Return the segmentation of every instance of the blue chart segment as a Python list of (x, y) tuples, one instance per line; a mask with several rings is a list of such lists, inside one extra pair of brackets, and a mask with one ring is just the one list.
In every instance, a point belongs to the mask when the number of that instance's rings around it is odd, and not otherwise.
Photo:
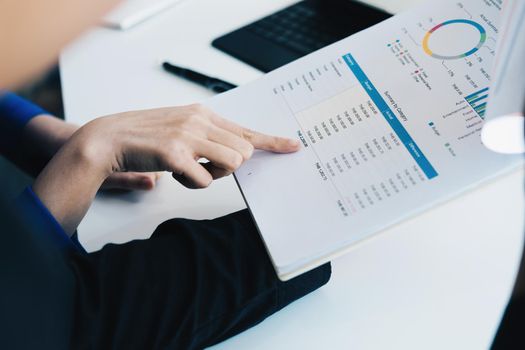
[(483, 119), (484, 119), (488, 96), (488, 88), (484, 88), (469, 95), (465, 97), (465, 99), (478, 115)]
[(379, 110), (410, 154), (429, 180), (439, 175), (437, 172), (422, 152), (409, 134), (373, 85), (351, 54), (347, 54), (342, 57), (356, 78), (372, 100), (375, 103)]

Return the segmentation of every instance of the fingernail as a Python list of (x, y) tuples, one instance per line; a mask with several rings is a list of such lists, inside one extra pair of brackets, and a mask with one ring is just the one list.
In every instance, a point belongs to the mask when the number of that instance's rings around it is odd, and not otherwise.
[(290, 138), (288, 142), (290, 146), (294, 146), (295, 147), (299, 146), (299, 141), (297, 140), (291, 139)]

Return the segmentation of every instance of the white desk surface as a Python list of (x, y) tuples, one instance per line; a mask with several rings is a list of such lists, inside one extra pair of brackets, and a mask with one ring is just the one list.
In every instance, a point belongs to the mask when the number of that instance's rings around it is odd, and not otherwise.
[[(481, 349), (489, 346), (511, 291), (523, 244), (523, 171), (518, 171), (388, 230), (333, 262), (333, 276), (328, 285), (293, 304), (259, 325), (215, 347), (221, 349)], [(61, 71), (67, 120), (82, 124), (98, 116), (125, 110), (193, 103), (211, 96), (205, 89), (164, 73), (158, 64), (161, 59), (168, 58), (174, 62), (241, 84), (259, 77), (261, 73), (212, 48), (209, 44), (213, 38), (294, 2), (290, 0), (245, 1), (239, 0), (190, 0), (126, 32), (97, 28), (89, 32), (64, 52), (61, 58)], [(244, 203), (232, 177), (217, 181), (207, 190), (187, 191), (165, 174), (154, 192), (98, 196), (80, 228), (80, 239), (89, 250), (96, 250), (108, 242), (119, 242), (148, 237), (159, 223), (173, 217), (212, 218), (244, 208)], [(418, 0), (372, 1), (393, 12), (406, 8)]]

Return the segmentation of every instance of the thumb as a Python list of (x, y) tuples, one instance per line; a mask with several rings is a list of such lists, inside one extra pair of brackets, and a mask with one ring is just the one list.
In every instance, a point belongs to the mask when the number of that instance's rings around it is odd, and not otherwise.
[(161, 173), (149, 173), (127, 172), (120, 172), (113, 174), (107, 178), (101, 187), (102, 190), (151, 190), (155, 187), (157, 179), (161, 177)]

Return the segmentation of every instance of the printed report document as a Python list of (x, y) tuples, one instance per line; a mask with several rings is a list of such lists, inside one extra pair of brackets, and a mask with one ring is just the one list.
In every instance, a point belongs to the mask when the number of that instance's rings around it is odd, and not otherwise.
[(492, 76), (491, 69), (495, 54), (502, 2), (498, 0), (442, 0), (427, 3), (396, 16), (272, 72), (254, 82), (209, 100), (206, 104), (218, 113), (241, 124), (262, 132), (301, 139), (302, 147), (298, 153), (283, 155), (258, 152), (235, 173), (236, 179), (252, 214), (279, 277), (286, 280), (315, 267), (347, 251), (355, 244), (398, 222), (445, 201), (489, 179), (522, 165), (521, 156), (494, 153), (482, 145), (480, 134), (483, 125)]

